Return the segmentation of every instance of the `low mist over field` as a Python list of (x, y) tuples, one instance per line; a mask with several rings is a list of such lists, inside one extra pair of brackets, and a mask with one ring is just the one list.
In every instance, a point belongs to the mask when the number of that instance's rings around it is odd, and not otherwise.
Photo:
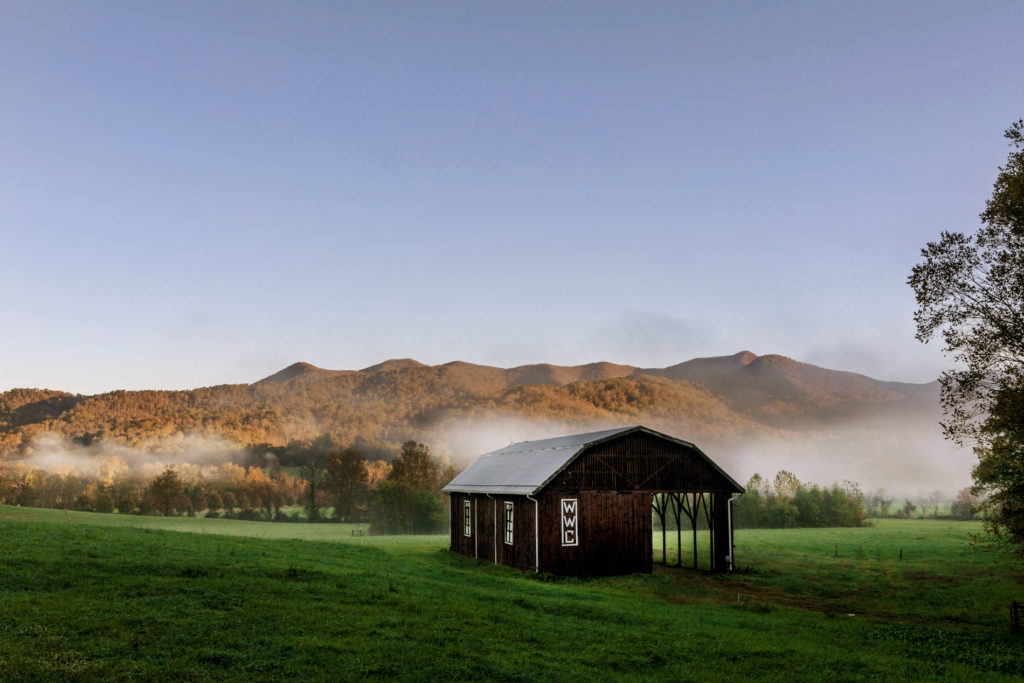
[(130, 465), (207, 464), (246, 460), (265, 462), (268, 453), (307, 448), (316, 441), (360, 448), (375, 457), (393, 457), (402, 442), (411, 439), (427, 443), (435, 453), (462, 467), (480, 454), (514, 442), (639, 423), (695, 443), (742, 482), (756, 472), (768, 477), (785, 468), (806, 481), (825, 483), (853, 480), (866, 490), (880, 488), (905, 497), (938, 489), (950, 494), (967, 485), (973, 456), (941, 439), (936, 383), (912, 384), (880, 381), (853, 373), (826, 369), (780, 356), (743, 352), (729, 356), (695, 359), (664, 368), (640, 368), (601, 362), (579, 366), (529, 365), (507, 369), (456, 362), (431, 367), (409, 359), (388, 361), (357, 371), (326, 370), (299, 362), (252, 384), (209, 387), (186, 391), (133, 391), (84, 396), (46, 390), (15, 390), (0, 394), (0, 442), (6, 459), (45, 469), (68, 467), (88, 468), (93, 461), (114, 457)]
[(156, 439), (134, 448), (112, 439), (99, 441), (86, 445), (52, 433), (48, 433), (32, 440), (18, 461), (22, 466), (52, 472), (78, 471), (84, 474), (95, 476), (112, 465), (134, 469), (149, 469), (188, 464), (199, 465), (217, 465), (242, 459), (246, 456), (244, 447), (228, 442), (216, 435), (180, 434), (171, 437)]

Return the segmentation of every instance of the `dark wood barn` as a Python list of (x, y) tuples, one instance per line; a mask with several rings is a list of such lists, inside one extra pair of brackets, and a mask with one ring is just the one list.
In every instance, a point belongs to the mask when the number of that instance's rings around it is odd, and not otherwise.
[(695, 535), (699, 512), (709, 531), (711, 571), (725, 571), (732, 568), (732, 529), (729, 503), (731, 496), (744, 490), (694, 444), (639, 426), (513, 444), (480, 457), (443, 489), (450, 494), (452, 551), (519, 568), (560, 575), (591, 576), (652, 571), (652, 502), (664, 506), (667, 493), (677, 502), (686, 500)]

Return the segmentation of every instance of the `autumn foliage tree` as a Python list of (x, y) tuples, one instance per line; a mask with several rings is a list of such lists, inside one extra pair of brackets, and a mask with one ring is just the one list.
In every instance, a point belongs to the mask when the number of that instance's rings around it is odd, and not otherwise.
[(427, 446), (413, 441), (408, 441), (403, 444), (401, 452), (392, 463), (392, 468), (388, 476), (389, 481), (403, 484), (415, 489), (435, 492), (439, 490), (441, 486), (440, 477), (441, 471), (433, 459)]
[(349, 448), (337, 453), (332, 453), (328, 456), (325, 487), (333, 500), (334, 514), (339, 520), (348, 521), (352, 518), (353, 512), (360, 500), (364, 498), (369, 488), (369, 474), (366, 461), (358, 450)]
[(183, 501), (183, 485), (177, 473), (173, 467), (168, 466), (163, 472), (150, 482), (147, 487), (145, 496), (152, 506), (165, 516), (169, 516)]
[(324, 493), (324, 489), (327, 478), (327, 470), (318, 458), (301, 466), (300, 475), (305, 484), (305, 490), (302, 495), (308, 519), (313, 522), (321, 518), (320, 510)]

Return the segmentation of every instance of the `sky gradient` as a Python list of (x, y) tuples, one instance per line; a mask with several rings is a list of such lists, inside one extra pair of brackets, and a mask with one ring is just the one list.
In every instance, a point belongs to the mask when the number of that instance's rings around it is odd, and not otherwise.
[(257, 380), (299, 359), (334, 369), (360, 368), (396, 356), (435, 364), (457, 359), (504, 366), (538, 362), (577, 364), (601, 360), (653, 367), (749, 349), (892, 380), (928, 382), (946, 365), (937, 345), (914, 341), (913, 294), (905, 282), (922, 246), (944, 229), (973, 230), (1008, 149), (1001, 132), (1024, 114), (1024, 3), (909, 3), (318, 3), (78, 3), (4, 2), (0, 8), (0, 288), (0, 389), (37, 386), (91, 394), (117, 388), (182, 388)]

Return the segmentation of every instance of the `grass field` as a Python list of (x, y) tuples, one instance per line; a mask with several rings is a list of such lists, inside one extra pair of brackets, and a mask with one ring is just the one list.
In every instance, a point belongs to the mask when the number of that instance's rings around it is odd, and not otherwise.
[(884, 520), (869, 528), (737, 531), (737, 573), (725, 577), (658, 567), (654, 574), (587, 580), (538, 577), (447, 553), (445, 537), (353, 537), (348, 525), (271, 524), (230, 520), (118, 516), (0, 506), (0, 680), (292, 679), (349, 680), (368, 678), (430, 679), (565, 680), (593, 679), (710, 680), (766, 679), (1017, 680), (1024, 674), (1024, 643), (1007, 633), (1009, 601), (1024, 597), (1019, 560), (969, 548), (967, 533), (981, 531), (977, 523)]

